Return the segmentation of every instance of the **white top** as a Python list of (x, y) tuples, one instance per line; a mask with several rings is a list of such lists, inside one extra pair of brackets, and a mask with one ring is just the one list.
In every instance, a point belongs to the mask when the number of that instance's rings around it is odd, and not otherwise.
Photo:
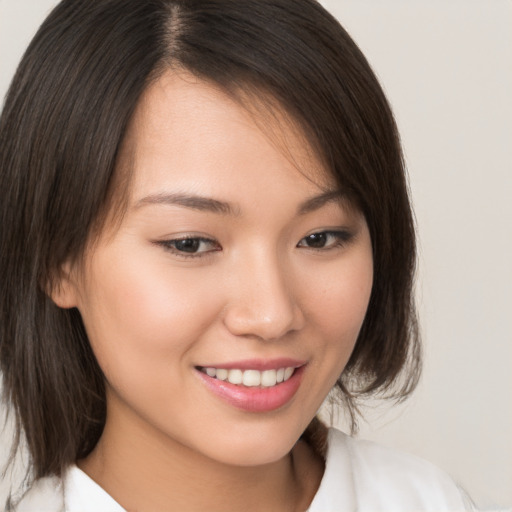
[[(447, 475), (431, 464), (421, 459), (370, 442), (354, 439), (333, 428), (329, 432), (325, 472), (321, 484), (308, 512), (431, 512), (459, 512), (476, 510), (467, 496)], [(55, 478), (47, 478), (40, 480), (30, 489), (17, 506), (11, 509), (17, 512), (126, 512), (113, 498), (76, 466), (71, 466), (62, 480)]]

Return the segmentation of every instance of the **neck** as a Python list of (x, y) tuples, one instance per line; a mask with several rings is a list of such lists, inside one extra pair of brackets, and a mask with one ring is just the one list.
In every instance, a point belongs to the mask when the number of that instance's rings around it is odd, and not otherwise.
[(307, 509), (319, 485), (323, 471), (323, 462), (304, 442), (299, 442), (290, 453), (275, 462), (259, 466), (233, 466), (211, 459), (156, 431), (148, 432), (147, 425), (140, 419), (133, 421), (117, 421), (118, 415), (109, 413), (102, 437), (91, 454), (78, 463), (79, 467), (93, 479), (127, 511), (147, 512), (157, 510), (164, 512), (179, 511), (200, 511), (223, 512), (244, 510), (244, 512), (260, 511), (299, 512)]

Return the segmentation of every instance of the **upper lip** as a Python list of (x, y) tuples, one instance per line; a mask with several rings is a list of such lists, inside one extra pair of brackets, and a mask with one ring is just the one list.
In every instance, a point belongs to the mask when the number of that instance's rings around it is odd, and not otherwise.
[(236, 361), (199, 365), (199, 367), (204, 368), (230, 369), (251, 370), (257, 370), (261, 371), (291, 367), (297, 368), (305, 365), (307, 361), (290, 358), (276, 358), (274, 359), (251, 359)]

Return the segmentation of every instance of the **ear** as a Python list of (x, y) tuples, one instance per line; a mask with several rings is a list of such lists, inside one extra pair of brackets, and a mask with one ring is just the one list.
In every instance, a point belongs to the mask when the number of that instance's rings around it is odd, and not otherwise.
[(72, 265), (67, 262), (62, 267), (57, 275), (47, 286), (46, 293), (58, 307), (65, 309), (70, 309), (78, 306), (78, 288), (77, 286), (75, 272), (73, 272)]

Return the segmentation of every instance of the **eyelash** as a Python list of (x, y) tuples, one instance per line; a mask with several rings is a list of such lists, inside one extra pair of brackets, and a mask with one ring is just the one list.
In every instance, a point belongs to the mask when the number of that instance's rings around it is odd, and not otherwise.
[[(220, 245), (215, 240), (204, 237), (196, 236), (186, 236), (170, 240), (159, 241), (157, 244), (163, 246), (164, 249), (181, 258), (187, 259), (190, 258), (199, 258), (209, 256), (213, 252), (221, 251)], [(195, 242), (199, 244), (209, 244), (216, 247), (215, 249), (199, 252), (188, 252), (177, 249), (176, 245), (181, 242)]]
[[(304, 247), (313, 250), (323, 252), (331, 250), (342, 247), (349, 243), (352, 239), (354, 235), (350, 232), (346, 230), (329, 230), (325, 231), (321, 231), (312, 233), (303, 238), (296, 247)], [(319, 247), (301, 246), (300, 243), (308, 239), (313, 239), (313, 237), (330, 237), (334, 238), (333, 243), (327, 246)]]
[[(214, 252), (222, 251), (221, 246), (213, 239), (197, 236), (185, 236), (185, 237), (155, 242), (166, 250), (181, 258), (187, 259), (194, 258), (203, 258), (209, 256)], [(314, 232), (300, 240), (296, 247), (308, 249), (318, 252), (324, 252), (345, 246), (346, 244), (350, 242), (354, 235), (351, 232), (344, 230), (335, 231), (333, 230), (322, 231)], [(197, 252), (189, 252), (180, 250), (175, 246), (182, 242), (188, 242), (198, 244), (208, 244), (214, 247), (213, 249)], [(315, 237), (326, 237), (328, 241), (331, 236), (334, 240), (328, 246), (318, 247), (313, 247), (305, 245), (301, 245), (301, 243), (308, 240), (313, 241)]]

